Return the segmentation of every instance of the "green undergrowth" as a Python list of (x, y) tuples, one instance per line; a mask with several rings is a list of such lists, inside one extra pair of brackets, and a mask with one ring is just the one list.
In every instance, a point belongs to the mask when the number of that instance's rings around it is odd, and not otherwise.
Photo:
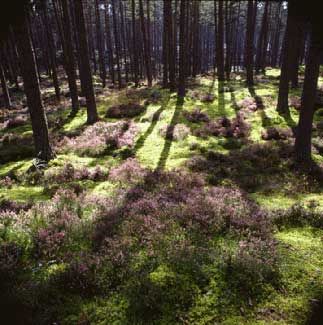
[[(152, 89), (128, 87), (119, 91), (112, 90), (98, 98), (98, 111), (101, 122), (115, 123), (121, 120), (104, 116), (108, 108), (122, 104), (137, 104), (146, 106), (143, 113), (126, 121), (137, 129), (132, 146), (113, 147), (98, 154), (84, 154), (71, 147), (63, 152), (57, 143), (65, 138), (78, 137), (91, 126), (86, 125), (86, 110), (83, 106), (74, 117), (69, 117), (70, 107), (63, 107), (48, 114), (50, 130), (58, 149), (57, 157), (50, 162), (45, 171), (35, 172), (31, 167), (34, 163), (30, 123), (7, 130), (0, 129), (0, 138), (11, 132), (13, 139), (9, 144), (0, 144), (0, 200), (36, 204), (41, 211), (43, 205), (54, 200), (61, 189), (74, 191), (86, 201), (90, 198), (115, 200), (120, 190), (140, 191), (142, 186), (140, 182), (130, 189), (128, 184), (131, 177), (137, 177), (137, 166), (117, 182), (112, 173), (127, 162), (145, 168), (145, 172), (183, 170), (192, 175), (200, 175), (205, 182), (205, 188), (215, 186), (232, 190), (237, 189), (274, 216), (277, 210), (302, 205), (306, 210), (313, 205), (323, 212), (323, 193), (320, 181), (294, 164), (291, 150), (293, 139), (263, 141), (263, 134), (270, 128), (289, 130), (297, 125), (299, 112), (292, 106), (289, 115), (283, 116), (276, 112), (279, 69), (266, 69), (266, 76), (261, 76), (253, 89), (247, 89), (243, 75), (235, 75), (232, 81), (220, 84), (210, 76), (189, 80), (187, 94), (183, 99), (156, 85)], [(174, 223), (167, 234), (158, 238), (157, 250), (160, 254), (152, 258), (153, 251), (136, 245), (142, 235), (122, 233), (124, 224), (131, 229), (131, 220), (117, 224), (112, 217), (111, 224), (117, 229), (109, 236), (114, 240), (120, 236), (122, 240), (109, 248), (116, 249), (123, 245), (136, 247), (131, 260), (124, 270), (122, 264), (113, 267), (105, 260), (103, 268), (96, 270), (95, 257), (103, 253), (92, 242), (94, 225), (90, 217), (102, 208), (91, 202), (80, 212), (81, 203), (68, 202), (61, 211), (75, 211), (81, 221), (76, 228), (72, 228), (69, 240), (58, 258), (49, 255), (44, 258), (37, 255), (36, 232), (45, 222), (40, 216), (32, 215), (29, 229), (11, 229), (6, 233), (0, 227), (0, 242), (14, 242), (21, 254), (26, 273), (14, 281), (35, 281), (41, 290), (30, 295), (30, 304), (42, 301), (50, 314), (59, 315), (60, 324), (308, 324), (315, 324), (314, 320), (322, 315), (314, 309), (323, 302), (323, 229), (288, 225), (273, 228), (278, 250), (277, 275), (264, 283), (261, 277), (259, 289), (247, 288), (249, 296), (245, 296), (236, 283), (250, 284), (250, 277), (259, 271), (247, 264), (246, 275), (238, 272), (239, 279), (232, 277), (231, 271), (244, 265), (234, 265), (234, 261), (248, 236), (248, 231), (239, 237), (229, 231), (216, 232), (206, 240), (203, 234), (195, 233), (180, 223)], [(225, 117), (231, 120), (240, 112), (239, 103), (248, 97), (264, 106), (249, 113), (246, 118), (250, 133), (244, 138), (217, 136), (199, 136), (197, 131), (208, 126), (206, 121), (189, 122), (184, 113), (199, 110), (207, 115), (211, 123)], [(82, 286), (89, 285), (82, 275), (73, 282), (67, 293), (60, 287), (51, 286), (69, 275), (65, 253), (72, 254), (77, 262), (89, 255), (100, 280), (99, 285), (108, 290), (103, 293), (86, 294)], [(316, 152), (313, 157), (318, 166), (323, 163), (323, 156)], [(313, 116), (316, 123), (322, 121), (321, 107)], [(291, 96), (301, 96), (301, 89), (291, 90)], [(109, 217), (114, 210), (101, 210), (101, 214)], [(75, 177), (82, 169), (91, 176)], [(182, 245), (189, 250), (178, 257), (176, 253), (182, 249)], [(21, 301), (27, 297), (29, 292), (21, 291)], [(147, 103), (153, 94), (157, 94), (157, 100)], [(203, 101), (205, 95), (212, 96), (213, 100)], [(126, 196), (121, 205), (129, 203)], [(168, 137), (168, 130), (172, 130), (172, 136)], [(147, 224), (155, 222), (152, 218)], [(318, 138), (316, 130), (313, 135)]]

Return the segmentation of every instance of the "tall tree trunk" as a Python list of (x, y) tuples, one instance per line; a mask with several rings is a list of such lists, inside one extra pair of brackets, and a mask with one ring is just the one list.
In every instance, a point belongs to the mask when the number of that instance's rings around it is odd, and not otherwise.
[(144, 13), (143, 4), (142, 0), (139, 0), (139, 8), (141, 24), (142, 35), (143, 39), (144, 53), (144, 58), (148, 83), (148, 87), (152, 87), (152, 82), (151, 63), (151, 59), (149, 53), (149, 45), (150, 43), (148, 39), (149, 36), (148, 31), (146, 28)]
[(115, 42), (116, 54), (117, 72), (119, 89), (123, 88), (122, 87), (121, 71), (120, 62), (120, 43), (118, 27), (117, 20), (116, 9), (115, 0), (111, 0), (113, 18), (114, 38)]
[(167, 1), (164, 1), (163, 6), (163, 20), (164, 18), (163, 25), (163, 57), (162, 55), (163, 63), (163, 86), (165, 89), (168, 85), (168, 79), (169, 81), (168, 74), (169, 76), (168, 69), (169, 65), (168, 58), (168, 54), (169, 50), (168, 45), (168, 25), (169, 15), (171, 15), (169, 4), (171, 4)]
[[(176, 78), (175, 74), (176, 69), (175, 64), (176, 66), (176, 45), (174, 48), (174, 39), (173, 26), (176, 22), (175, 21), (173, 25), (172, 5), (172, 0), (167, 1), (167, 3), (168, 8), (167, 10), (169, 13), (167, 19), (167, 27), (168, 31), (167, 32), (168, 36), (167, 38), (168, 44), (167, 49), (168, 47), (168, 61), (169, 81), (169, 85), (170, 91), (174, 91), (176, 87)], [(175, 40), (175, 44), (177, 44), (176, 39)]]
[(109, 4), (108, 5), (108, 0), (105, 4), (106, 8), (105, 13), (105, 21), (106, 41), (106, 45), (108, 54), (109, 70), (110, 76), (113, 84), (115, 84), (115, 74), (114, 63), (113, 50), (112, 39), (111, 35), (109, 10), (107, 9)]
[(87, 124), (93, 124), (98, 120), (98, 116), (97, 112), (94, 92), (93, 85), (92, 76), (90, 64), (89, 52), (87, 38), (87, 34), (85, 25), (85, 21), (83, 9), (83, 0), (79, 0), (74, 2), (75, 15), (78, 28), (77, 30), (78, 34), (79, 43), (80, 51), (80, 56), (81, 64), (83, 68), (83, 77), (81, 82), (83, 82), (82, 89), (84, 90), (84, 94), (86, 98), (87, 108)]
[(122, 1), (119, 1), (120, 20), (121, 33), (121, 37), (122, 43), (121, 41), (121, 46), (123, 54), (124, 65), (125, 69), (125, 81), (128, 82), (128, 72), (127, 53), (127, 45), (126, 38), (124, 18), (123, 9), (123, 5)]
[(67, 0), (61, 0), (62, 7), (63, 11), (63, 40), (62, 38), (63, 45), (64, 55), (66, 63), (65, 65), (72, 102), (72, 115), (76, 114), (79, 108), (78, 93), (76, 79), (76, 75), (75, 62), (73, 50), (71, 30), (70, 17), (69, 13)]
[(254, 35), (254, 28), (255, 24), (254, 22), (256, 18), (255, 15), (254, 4), (252, 0), (248, 0), (247, 24), (246, 35), (245, 51), (244, 62), (247, 74), (247, 85), (249, 86), (253, 86), (254, 82), (253, 75), (253, 61)]
[(0, 78), (3, 95), (5, 106), (7, 108), (11, 108), (12, 106), (12, 105), (9, 92), (7, 85), (6, 79), (4, 73), (3, 67), (1, 61), (2, 61), (2, 57), (0, 55)]
[(219, 81), (223, 81), (225, 80), (224, 75), (224, 27), (223, 6), (223, 2), (219, 0), (218, 7), (218, 18), (217, 23), (218, 21), (217, 34), (217, 56), (216, 54), (217, 60), (217, 69), (218, 79)]
[(45, 161), (51, 160), (55, 155), (51, 147), (49, 140), (47, 121), (40, 92), (39, 80), (37, 76), (35, 56), (31, 41), (30, 32), (27, 20), (27, 6), (25, 6), (23, 10), (22, 16), (18, 23), (14, 24), (13, 28), (17, 41), (17, 46), (20, 62), (21, 60), (21, 69), (24, 85), (24, 89), (27, 99), (27, 103), (31, 119), (35, 149), (38, 158)]
[(260, 69), (264, 68), (262, 63), (264, 59), (263, 57), (266, 52), (267, 46), (267, 41), (268, 21), (268, 12), (269, 2), (267, 1), (266, 0), (265, 5), (264, 12), (261, 25), (260, 33), (257, 44), (256, 61), (256, 65), (255, 63), (256, 69), (256, 73), (258, 74), (260, 70)]
[(138, 73), (139, 75), (138, 68), (139, 60), (138, 60), (137, 43), (137, 37), (136, 22), (136, 18), (135, 13), (136, 15), (136, 9), (135, 0), (132, 0), (132, 22), (133, 40), (133, 44), (134, 68), (134, 77), (135, 87), (138, 87), (139, 82), (139, 78)]
[(307, 161), (311, 160), (311, 139), (313, 118), (319, 72), (320, 63), (323, 52), (322, 38), (320, 33), (318, 33), (315, 28), (312, 33), (312, 37), (306, 64), (304, 84), (302, 96), (301, 108), (295, 143), (296, 159), (299, 161)]
[(185, 25), (186, 19), (186, 0), (181, 0), (180, 5), (180, 36), (179, 47), (180, 45), (179, 54), (179, 68), (178, 89), (178, 96), (180, 97), (184, 97), (186, 88), (185, 86), (186, 76), (186, 52), (185, 54), (186, 45), (185, 47), (186, 37)]
[(277, 111), (281, 113), (286, 113), (289, 111), (288, 102), (289, 84), (290, 78), (290, 74), (295, 43), (296, 37), (295, 32), (297, 31), (297, 27), (298, 21), (296, 16), (295, 18), (294, 8), (292, 7), (294, 3), (289, 1), (288, 9), (288, 13), (286, 30), (284, 38), (283, 53), (283, 57), (281, 71), (279, 87), (278, 101), (277, 106)]
[(57, 72), (56, 65), (57, 67), (56, 56), (56, 49), (55, 49), (53, 37), (52, 32), (50, 26), (50, 20), (49, 20), (47, 4), (46, 0), (42, 0), (41, 5), (42, 3), (42, 8), (43, 16), (42, 14), (43, 22), (45, 28), (49, 53), (50, 67), (51, 67), (53, 83), (57, 100), (60, 101), (60, 90)]
[(96, 32), (98, 49), (99, 55), (100, 71), (100, 75), (102, 83), (102, 87), (105, 88), (106, 84), (106, 67), (105, 62), (104, 49), (102, 39), (102, 28), (100, 11), (99, 6), (99, 1), (95, 0), (96, 23)]

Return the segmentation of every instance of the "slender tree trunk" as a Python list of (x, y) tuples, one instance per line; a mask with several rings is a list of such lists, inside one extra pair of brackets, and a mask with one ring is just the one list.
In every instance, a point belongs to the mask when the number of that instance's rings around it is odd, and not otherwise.
[(81, 64), (83, 67), (83, 77), (81, 82), (83, 82), (82, 89), (84, 90), (84, 94), (86, 98), (87, 108), (87, 124), (93, 124), (98, 120), (98, 116), (97, 112), (94, 92), (93, 85), (92, 76), (90, 64), (89, 52), (87, 38), (87, 34), (85, 25), (85, 21), (83, 9), (83, 0), (79, 0), (74, 2), (75, 15), (78, 28), (77, 30), (78, 34), (80, 50), (80, 56)]
[(111, 0), (113, 19), (114, 37), (115, 42), (116, 54), (117, 72), (119, 89), (123, 88), (122, 87), (121, 71), (120, 62), (120, 50), (119, 33), (118, 29), (116, 11), (115, 4), (115, 0)]
[[(109, 70), (110, 76), (113, 84), (115, 84), (115, 73), (114, 64), (113, 49), (111, 33), (110, 24), (110, 20), (109, 11), (110, 10), (106, 9), (105, 12), (105, 21), (106, 41), (106, 45), (108, 54)], [(107, 0), (106, 5), (107, 8), (108, 8), (109, 5)]]
[(99, 1), (95, 0), (96, 23), (96, 32), (98, 49), (99, 55), (100, 71), (100, 75), (102, 83), (102, 87), (105, 88), (106, 84), (106, 67), (105, 62), (104, 49), (102, 39), (102, 28), (100, 11), (99, 6)]
[(1, 63), (2, 59), (0, 56), (0, 78), (3, 95), (5, 106), (7, 108), (11, 108), (12, 106), (12, 105), (9, 92), (7, 85), (6, 79), (4, 73), (3, 67)]
[(264, 59), (263, 56), (266, 51), (267, 47), (267, 40), (268, 20), (268, 10), (269, 2), (267, 1), (266, 0), (265, 5), (264, 12), (261, 26), (260, 33), (257, 44), (256, 61), (256, 73), (258, 74), (261, 68), (262, 69), (263, 68), (262, 63)]
[(292, 6), (293, 2), (289, 3), (287, 22), (286, 30), (284, 39), (283, 52), (283, 57), (281, 71), (279, 87), (278, 102), (277, 107), (277, 111), (281, 113), (286, 113), (289, 111), (288, 102), (289, 85), (291, 66), (293, 54), (295, 43), (294, 44), (296, 37), (295, 33), (297, 30), (296, 26), (298, 22), (293, 11), (294, 9)]
[(37, 76), (35, 56), (31, 41), (30, 32), (27, 20), (27, 7), (25, 7), (21, 19), (13, 27), (14, 32), (17, 40), (17, 46), (20, 62), (21, 60), (21, 69), (24, 85), (24, 89), (27, 99), (27, 103), (31, 119), (35, 149), (38, 158), (45, 161), (51, 160), (55, 155), (51, 147), (49, 140), (47, 120), (45, 114), (40, 91), (39, 80)]
[(76, 75), (75, 62), (73, 50), (71, 30), (70, 17), (68, 7), (67, 0), (61, 0), (62, 7), (63, 11), (63, 33), (64, 33), (62, 42), (63, 42), (64, 57), (66, 62), (65, 67), (66, 65), (66, 70), (72, 103), (72, 115), (76, 114), (79, 108), (78, 93), (76, 79)]
[(132, 0), (132, 22), (133, 40), (133, 44), (134, 68), (134, 77), (135, 87), (138, 87), (139, 82), (139, 78), (138, 73), (139, 75), (138, 68), (139, 62), (138, 57), (138, 53), (136, 48), (137, 46), (137, 40), (136, 21), (136, 16), (135, 18), (136, 9), (135, 0)]
[(179, 68), (178, 89), (178, 96), (180, 97), (184, 97), (186, 88), (185, 86), (186, 76), (186, 56), (185, 49), (186, 49), (185, 45), (186, 39), (185, 40), (186, 33), (185, 29), (186, 13), (186, 0), (181, 0), (180, 5), (180, 38), (179, 47), (180, 45), (179, 54)]
[(167, 10), (169, 13), (167, 19), (167, 27), (168, 31), (167, 32), (168, 36), (167, 38), (168, 44), (167, 49), (168, 47), (168, 61), (169, 81), (169, 85), (170, 91), (174, 91), (176, 87), (176, 66), (175, 68), (176, 62), (176, 47), (177, 43), (175, 38), (175, 48), (174, 45), (174, 39), (173, 26), (176, 22), (175, 21), (173, 25), (172, 5), (172, 0), (167, 1), (167, 3), (168, 8)]
[(311, 161), (311, 139), (313, 118), (319, 72), (320, 61), (323, 53), (322, 38), (320, 34), (313, 30), (311, 42), (307, 59), (306, 64), (305, 76), (302, 97), (301, 108), (295, 143), (296, 159), (299, 161)]
[(217, 56), (216, 54), (217, 60), (217, 69), (218, 79), (219, 81), (223, 81), (225, 80), (224, 73), (224, 31), (223, 6), (223, 2), (219, 0), (218, 7), (218, 18), (217, 23), (218, 21), (217, 34)]
[(139, 8), (141, 24), (142, 35), (143, 39), (144, 53), (144, 58), (148, 83), (148, 87), (152, 87), (151, 62), (150, 56), (149, 45), (150, 43), (148, 39), (149, 35), (148, 30), (146, 30), (144, 13), (143, 4), (142, 0), (139, 0)]
[(253, 76), (253, 52), (254, 44), (254, 22), (256, 18), (254, 15), (255, 13), (253, 0), (248, 0), (247, 26), (246, 35), (245, 52), (245, 56), (244, 61), (247, 74), (247, 85), (251, 87), (254, 83)]
[(47, 37), (47, 41), (49, 53), (50, 67), (51, 67), (53, 83), (57, 100), (60, 101), (60, 90), (57, 72), (56, 65), (57, 67), (56, 56), (56, 49), (55, 49), (53, 37), (50, 26), (50, 20), (49, 20), (47, 4), (46, 0), (42, 0), (42, 9), (43, 15), (42, 15)]

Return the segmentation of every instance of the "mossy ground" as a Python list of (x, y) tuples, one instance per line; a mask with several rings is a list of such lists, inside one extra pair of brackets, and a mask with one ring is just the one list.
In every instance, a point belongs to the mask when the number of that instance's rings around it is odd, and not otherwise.
[[(277, 94), (279, 69), (266, 69), (266, 82), (260, 82), (252, 89), (248, 89), (245, 85), (243, 77), (236, 75), (231, 82), (226, 82), (224, 92), (219, 92), (219, 83), (210, 76), (198, 78), (188, 89), (215, 95), (215, 100), (210, 103), (205, 103), (188, 95), (181, 101), (175, 94), (156, 86), (147, 92), (160, 91), (161, 97), (157, 103), (149, 104), (145, 113), (133, 119), (139, 130), (132, 152), (142, 165), (154, 169), (170, 170), (184, 166), (188, 160), (194, 156), (202, 156), (211, 151), (230, 158), (237, 151), (248, 150), (249, 146), (266, 143), (262, 138), (262, 133), (267, 127), (290, 128), (296, 125), (298, 120), (298, 111), (291, 106), (290, 116), (280, 116), (275, 109)], [(167, 295), (185, 295), (189, 291), (197, 290), (194, 299), (184, 318), (177, 323), (198, 324), (215, 324), (219, 318), (222, 324), (304, 324), (312, 318), (313, 301), (322, 301), (323, 275), (323, 231), (311, 228), (285, 228), (274, 234), (280, 243), (282, 282), (278, 291), (268, 286), (259, 302), (252, 301), (237, 310), (233, 301), (225, 300), (221, 294), (224, 281), (214, 268), (209, 271), (209, 285), (202, 293), (185, 274), (177, 273), (162, 264), (148, 274), (149, 281), (154, 284), (157, 293), (165, 291), (165, 303), (160, 303), (166, 315), (155, 324), (170, 324), (167, 315), (175, 311), (177, 306), (167, 305)], [(313, 186), (307, 186), (308, 179), (299, 173), (295, 173), (283, 160), (267, 169), (246, 160), (234, 165), (236, 169), (220, 177), (212, 171), (208, 172), (210, 179), (218, 185), (243, 187), (255, 201), (264, 207), (272, 210), (289, 207), (296, 203), (307, 204), (315, 200), (322, 208), (323, 196), (323, 188), (320, 184)], [(109, 297), (90, 298), (65, 296), (65, 306), (62, 311), (65, 324), (78, 324), (82, 318), (93, 324), (128, 324), (127, 311), (131, 308), (138, 308), (125, 292), (112, 292)], [(247, 143), (237, 139), (211, 136), (206, 138), (197, 137), (194, 132), (203, 122), (191, 123), (182, 114), (182, 110), (191, 111), (198, 108), (207, 113), (211, 120), (220, 117), (234, 118), (238, 110), (237, 103), (247, 97), (261, 97), (264, 109), (259, 109), (249, 116), (247, 120), (251, 127)], [(50, 195), (44, 186), (27, 184), (20, 180), (32, 163), (32, 144), (21, 160), (19, 147), (1, 145), (0, 150), (0, 161), (6, 161), (0, 165), (0, 177), (10, 176), (17, 179), (13, 186), (0, 188), (0, 199), (7, 199), (19, 202), (45, 201), (50, 199)], [(106, 155), (99, 157), (78, 156), (74, 151), (64, 154), (58, 154), (56, 159), (50, 162), (48, 171), (68, 163), (78, 168), (85, 167), (92, 169), (99, 165), (106, 171), (121, 164), (124, 159), (119, 155)], [(112, 90), (98, 97), (98, 110), (101, 120), (113, 122), (118, 120), (105, 118), (105, 113), (108, 107), (118, 104), (127, 103), (144, 104), (143, 88), (136, 90), (130, 87), (119, 91)], [(82, 132), (86, 127), (86, 111), (83, 107), (74, 118), (68, 118), (69, 106), (48, 114), (49, 124), (60, 118), (59, 128), (50, 127), (51, 134), (59, 136), (69, 135), (74, 132)], [(81, 182), (87, 192), (107, 197), (117, 186), (108, 180)], [(159, 131), (163, 126), (184, 124), (192, 131), (184, 139), (172, 140), (162, 137)], [(31, 136), (31, 126), (28, 124), (8, 130), (0, 129), (0, 137), (8, 133), (25, 137)], [(35, 271), (35, 275), (45, 279), (48, 275), (59, 271), (64, 265), (52, 264)], [(323, 156), (315, 153), (314, 158), (318, 164), (323, 163)], [(273, 139), (269, 144), (274, 148), (281, 144)], [(242, 179), (257, 179), (250, 186)], [(11, 149), (12, 161), (7, 161), (5, 157)], [(300, 95), (300, 89), (291, 91), (293, 96)], [(222, 238), (224, 245), (230, 245), (230, 239)], [(323, 118), (316, 114), (314, 120), (320, 122)], [(171, 291), (173, 283), (180, 292)], [(221, 310), (225, 310), (226, 314), (221, 316)], [(273, 161), (277, 161), (277, 157), (273, 157)], [(158, 119), (151, 118), (158, 115)]]

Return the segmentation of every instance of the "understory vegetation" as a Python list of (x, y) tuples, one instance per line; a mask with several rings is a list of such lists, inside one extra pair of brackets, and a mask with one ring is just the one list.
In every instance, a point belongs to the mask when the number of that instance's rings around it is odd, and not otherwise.
[[(207, 74), (188, 80), (186, 96), (182, 98), (156, 84), (151, 88), (129, 86), (119, 91), (110, 87), (103, 88), (95, 81), (97, 105), (100, 120), (92, 125), (86, 125), (86, 111), (83, 106), (74, 117), (69, 116), (69, 105), (63, 101), (58, 105), (51, 101), (55, 90), (49, 87), (42, 89), (51, 137), (56, 157), (44, 168), (33, 160), (34, 154), (31, 126), (27, 112), (18, 104), (16, 109), (7, 110), (0, 131), (0, 307), (3, 312), (0, 318), (21, 324), (294, 324), (320, 324), (323, 316), (323, 244), (322, 169), (323, 157), (322, 127), (323, 105), (315, 110), (313, 135), (313, 164), (303, 169), (295, 165), (293, 147), (300, 100), (300, 90), (292, 90), (289, 115), (279, 115), (276, 110), (279, 69), (266, 69), (252, 89), (246, 87), (244, 73), (232, 73), (230, 82), (219, 82)], [(16, 104), (21, 102), (21, 92), (12, 95)]]

